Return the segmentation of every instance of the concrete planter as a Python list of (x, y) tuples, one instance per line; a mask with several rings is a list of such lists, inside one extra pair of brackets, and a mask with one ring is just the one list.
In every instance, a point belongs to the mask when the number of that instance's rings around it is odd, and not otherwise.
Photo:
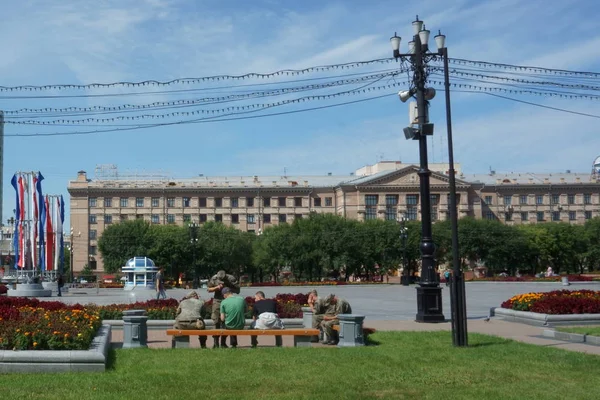
[(556, 331), (551, 329), (547, 329), (542, 332), (544, 337), (552, 338), (558, 340), (566, 341), (574, 343), (584, 343), (594, 345), (600, 345), (600, 337), (583, 334), (572, 333)]
[(111, 330), (111, 326), (107, 324), (103, 324), (93, 340), (89, 350), (34, 350), (16, 351), (6, 350), (0, 351), (0, 373), (23, 373), (56, 372), (104, 372), (106, 368), (106, 363), (110, 346)]
[(494, 316), (511, 321), (524, 323), (537, 326), (554, 326), (577, 325), (600, 324), (600, 314), (572, 314), (562, 315), (544, 314), (507, 309), (499, 307), (490, 308), (490, 316)]

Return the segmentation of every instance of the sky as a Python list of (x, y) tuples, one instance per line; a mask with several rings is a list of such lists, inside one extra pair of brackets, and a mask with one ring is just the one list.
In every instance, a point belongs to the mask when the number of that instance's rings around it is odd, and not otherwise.
[[(514, 0), (475, 1), (459, 0), (406, 2), (392, 1), (291, 1), (141, 0), (1, 1), (0, 36), (4, 39), (0, 61), (0, 86), (107, 83), (123, 81), (166, 80), (227, 74), (263, 73), (392, 57), (389, 39), (397, 31), (405, 53), (416, 14), (435, 35), (440, 29), (445, 35), (450, 58), (583, 71), (600, 71), (600, 34), (596, 27), (600, 6), (594, 1), (524, 1)], [(324, 109), (262, 118), (192, 124), (178, 124), (145, 129), (77, 135), (42, 136), (49, 133), (96, 130), (108, 127), (5, 125), (3, 205), (5, 223), (14, 208), (14, 192), (9, 180), (16, 171), (41, 171), (45, 178), (44, 193), (64, 195), (68, 205), (67, 184), (83, 169), (94, 180), (97, 165), (116, 164), (120, 174), (162, 174), (170, 177), (274, 175), (347, 175), (365, 165), (388, 159), (418, 164), (418, 143), (405, 140), (402, 130), (408, 123), (408, 107), (394, 95), (401, 87), (396, 86), (376, 93), (278, 107), (274, 112), (290, 111), (388, 94), (383, 98)], [(588, 172), (600, 151), (599, 118), (557, 111), (487, 95), (456, 92), (451, 92), (455, 159), (464, 173), (509, 172)], [(0, 109), (87, 107), (138, 104), (244, 93), (253, 88), (225, 89), (221, 86), (258, 82), (237, 80), (233, 82), (134, 88), (0, 92)], [(444, 95), (440, 89), (430, 104), (430, 119), (436, 131), (429, 143), (429, 162), (448, 162)], [(598, 100), (518, 96), (519, 100), (600, 116)], [(189, 94), (158, 93), (125, 97), (124, 92), (189, 89), (203, 89)], [(33, 99), (24, 96), (78, 94), (104, 95), (118, 93), (118, 97), (52, 97)], [(310, 74), (292, 77), (275, 77), (268, 82), (310, 78)], [(400, 64), (388, 63), (361, 70), (399, 68)], [(402, 84), (400, 77), (382, 82)], [(280, 97), (287, 100), (301, 96), (296, 94)], [(343, 74), (333, 69), (322, 74)], [(257, 99), (253, 103), (265, 103), (273, 100)], [(193, 118), (178, 116), (169, 121)], [(155, 123), (154, 119), (135, 123)]]

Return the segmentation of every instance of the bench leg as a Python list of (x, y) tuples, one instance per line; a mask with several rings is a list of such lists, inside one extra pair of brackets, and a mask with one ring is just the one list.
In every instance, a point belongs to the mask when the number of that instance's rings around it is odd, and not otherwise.
[(275, 336), (275, 343), (276, 347), (282, 347), (282, 336)]
[(312, 346), (311, 341), (311, 336), (294, 336), (294, 346), (297, 347), (310, 347)]
[(189, 336), (173, 336), (172, 341), (172, 348), (189, 348), (190, 342)]

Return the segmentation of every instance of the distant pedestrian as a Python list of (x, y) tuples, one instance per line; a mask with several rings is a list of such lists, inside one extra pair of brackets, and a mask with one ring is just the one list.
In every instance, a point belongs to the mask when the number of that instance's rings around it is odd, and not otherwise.
[(446, 286), (449, 286), (450, 284), (451, 275), (449, 270), (447, 268), (444, 273), (445, 282)]
[(156, 299), (157, 301), (161, 296), (164, 300), (165, 299), (167, 298), (164, 285), (164, 280), (163, 269), (161, 266), (155, 277), (155, 286), (157, 294)]
[(64, 280), (62, 274), (59, 273), (57, 277), (58, 297), (61, 297), (62, 295), (61, 290), (64, 285)]

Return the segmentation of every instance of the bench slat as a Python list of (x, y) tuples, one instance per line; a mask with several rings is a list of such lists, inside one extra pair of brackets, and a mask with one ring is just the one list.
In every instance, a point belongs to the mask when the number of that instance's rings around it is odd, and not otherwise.
[(227, 330), (223, 329), (201, 330), (184, 330), (170, 329), (166, 331), (167, 335), (178, 336), (228, 336), (232, 335), (241, 336), (285, 336), (289, 335), (298, 336), (314, 336), (319, 335), (320, 331), (316, 329), (294, 329), (272, 330), (262, 330), (258, 329), (254, 330)]

